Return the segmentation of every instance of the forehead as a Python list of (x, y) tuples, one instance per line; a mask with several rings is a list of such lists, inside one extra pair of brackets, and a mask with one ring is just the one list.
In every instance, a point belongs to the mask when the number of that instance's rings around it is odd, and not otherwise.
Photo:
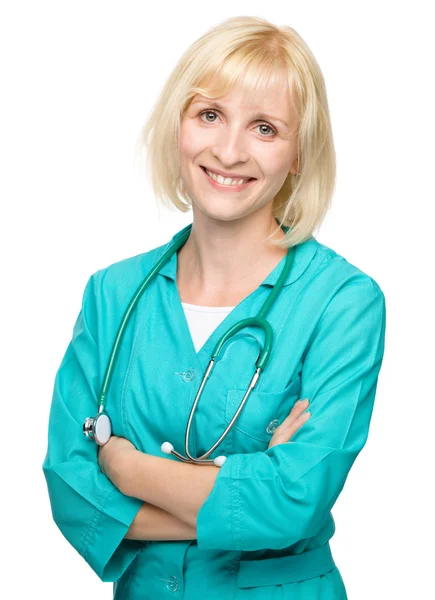
[(289, 81), (285, 71), (279, 69), (266, 74), (256, 71), (254, 77), (251, 72), (229, 79), (227, 74), (215, 74), (204, 79), (197, 88), (198, 93), (191, 99), (191, 103), (199, 101), (217, 100), (220, 104), (229, 108), (241, 107), (242, 109), (253, 113), (257, 112), (272, 113), (279, 117), (292, 121), (300, 116), (300, 104), (298, 96), (294, 89), (294, 80)]
[(282, 92), (278, 94), (273, 90), (261, 91), (250, 93), (244, 92), (238, 88), (235, 87), (224, 95), (214, 95), (211, 93), (206, 96), (200, 93), (196, 94), (191, 102), (206, 101), (210, 99), (214, 99), (218, 100), (223, 104), (237, 104), (249, 109), (258, 110), (262, 110), (268, 107), (270, 108), (282, 106), (283, 104), (290, 102), (289, 93), (283, 94)]

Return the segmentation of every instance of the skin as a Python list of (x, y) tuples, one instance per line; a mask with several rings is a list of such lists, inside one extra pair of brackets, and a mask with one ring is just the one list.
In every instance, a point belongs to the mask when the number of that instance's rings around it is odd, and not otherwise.
[[(117, 488), (126, 495), (141, 499), (145, 503), (126, 535), (128, 539), (195, 539), (196, 521), (199, 510), (212, 490), (219, 468), (215, 466), (196, 465), (148, 455), (137, 450), (131, 442), (122, 437), (112, 436), (108, 443), (99, 449), (98, 461), (101, 469)], [(308, 407), (308, 399), (294, 405), (288, 416), (274, 432), (268, 447), (283, 443), (287, 443), (292, 436), (310, 417), (309, 411), (302, 413)], [(160, 519), (160, 530), (156, 532), (156, 526), (150, 528), (149, 518)], [(156, 537), (150, 538), (150, 529)], [(155, 513), (155, 507), (159, 508), (161, 512)]]
[[(248, 102), (243, 101), (241, 90), (236, 87), (226, 97), (217, 99), (224, 106), (223, 110), (213, 107), (212, 102), (199, 95), (195, 96), (182, 117), (180, 125), (180, 175), (192, 200), (193, 222), (190, 238), (178, 253), (177, 284), (182, 301), (210, 306), (234, 306), (260, 284), (286, 253), (285, 249), (276, 248), (263, 240), (277, 227), (272, 212), (272, 201), (290, 173), (297, 173), (297, 117), (290, 95), (271, 88), (259, 98), (250, 97)], [(213, 488), (219, 468), (213, 465), (199, 465), (148, 455), (139, 451), (126, 439), (113, 436), (108, 443), (99, 449), (98, 460), (102, 471), (123, 493), (144, 500), (145, 507), (152, 505), (179, 519), (177, 531), (181, 531), (180, 523), (188, 524), (194, 537), (197, 513)], [(200, 165), (228, 172), (239, 173), (256, 179), (253, 185), (240, 192), (221, 192), (210, 185)], [(306, 411), (307, 399), (294, 408), (272, 436), (269, 446), (287, 442), (311, 415)], [(146, 535), (146, 528), (140, 528), (138, 519), (134, 521), (127, 537), (138, 539)], [(287, 125), (271, 119), (253, 119), (254, 112), (261, 112), (286, 121)], [(284, 235), (282, 230), (272, 239), (278, 239)]]
[[(125, 466), (134, 459), (138, 452), (133, 444), (125, 438), (117, 436), (112, 436), (107, 444), (99, 448), (99, 452), (98, 457), (99, 465), (104, 474), (120, 489), (131, 488), (132, 484), (127, 480)], [(308, 407), (308, 402), (306, 398), (298, 404), (295, 404), (288, 416), (275, 430), (269, 444), (269, 448), (281, 443), (286, 443), (310, 416), (309, 411), (303, 412)]]
[[(233, 305), (257, 287), (286, 253), (285, 249), (277, 248), (262, 240), (277, 226), (272, 214), (272, 201), (290, 173), (297, 173), (297, 115), (292, 106), (290, 95), (283, 95), (279, 89), (269, 89), (262, 98), (244, 104), (241, 90), (236, 88), (218, 101), (225, 106), (224, 112), (213, 107), (206, 98), (196, 94), (183, 116), (180, 127), (180, 173), (189, 194), (192, 198), (193, 223), (190, 237), (178, 254), (179, 269), (177, 280), (183, 301), (211, 306)], [(228, 172), (238, 173), (257, 178), (255, 183), (242, 192), (221, 192), (210, 185), (200, 165)], [(253, 120), (252, 115), (256, 112), (262, 112), (284, 120), (288, 127), (277, 121)], [(281, 230), (273, 239), (280, 239), (285, 234)]]

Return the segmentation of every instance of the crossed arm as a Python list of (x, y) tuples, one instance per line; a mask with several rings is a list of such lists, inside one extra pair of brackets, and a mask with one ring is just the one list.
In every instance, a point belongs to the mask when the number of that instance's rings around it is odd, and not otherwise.
[[(109, 453), (127, 460), (100, 467), (107, 477), (103, 477), (95, 461), (95, 446), (84, 440), (82, 432), (83, 416), (95, 409), (100, 371), (98, 355), (93, 281), (91, 277), (87, 286), (83, 306), (75, 325), (73, 335), (56, 376), (50, 415), (47, 452), (43, 465), (55, 522), (64, 535), (104, 581), (115, 581), (123, 572), (133, 553), (130, 547), (118, 544), (121, 535), (139, 540), (188, 538), (201, 539), (203, 548), (234, 549), (281, 548), (283, 544), (312, 536), (338, 496), (354, 460), (366, 441), (384, 348), (385, 322), (385, 301), (382, 291), (371, 281), (349, 280), (330, 301), (315, 329), (309, 349), (305, 356), (302, 383), (303, 396), (309, 396), (312, 407), (316, 406), (316, 419), (290, 447), (285, 445), (266, 456), (261, 453), (243, 459), (243, 478), (239, 477), (241, 457), (236, 454), (233, 491), (242, 514), (246, 515), (246, 528), (237, 528), (237, 538), (231, 538), (231, 525), (218, 520), (207, 531), (205, 523), (211, 514), (222, 512), (231, 502), (229, 480), (217, 477), (219, 468), (213, 466), (193, 465), (141, 453), (126, 439), (115, 437), (98, 453), (107, 459)], [(277, 486), (268, 486), (268, 495), (263, 494), (265, 481), (277, 481)], [(291, 531), (283, 521), (283, 515), (291, 515)], [(119, 482), (116, 478), (121, 471), (127, 480)], [(270, 509), (265, 522), (263, 516), (267, 505)], [(237, 523), (238, 515), (236, 511), (231, 518)], [(291, 468), (285, 468), (291, 454)], [(119, 451), (122, 439), (125, 453)], [(126, 534), (126, 523), (132, 525)], [(126, 445), (130, 445), (128, 461)]]
[(196, 539), (196, 528), (192, 527), (165, 510), (145, 502), (144, 503), (137, 514), (125, 536), (126, 539), (137, 540), (142, 540), (163, 541)]
[(108, 443), (99, 449), (98, 461), (101, 469), (123, 494), (143, 500), (144, 503), (126, 534), (127, 539), (167, 540), (196, 539), (196, 518), (200, 508), (212, 490), (219, 468), (213, 465), (198, 465), (171, 460), (147, 454), (139, 451), (126, 439), (113, 436)]
[[(142, 540), (175, 540), (196, 539), (196, 521), (199, 510), (212, 490), (219, 468), (213, 465), (198, 465), (165, 459), (140, 452), (127, 439), (113, 436), (107, 444), (99, 450), (98, 460), (101, 469), (123, 494), (143, 500), (143, 504), (125, 536), (127, 539)], [(289, 415), (274, 432), (269, 447), (289, 440), (310, 416), (310, 412), (304, 412), (307, 405), (305, 401), (294, 406)]]

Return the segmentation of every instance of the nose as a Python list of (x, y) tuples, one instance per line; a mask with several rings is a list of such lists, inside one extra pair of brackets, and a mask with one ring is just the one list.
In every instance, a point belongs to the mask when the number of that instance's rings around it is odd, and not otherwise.
[(217, 159), (224, 169), (233, 167), (236, 163), (245, 163), (249, 160), (249, 155), (245, 148), (245, 141), (237, 128), (227, 127), (229, 128), (222, 128), (217, 135), (216, 140), (211, 149), (213, 156)]

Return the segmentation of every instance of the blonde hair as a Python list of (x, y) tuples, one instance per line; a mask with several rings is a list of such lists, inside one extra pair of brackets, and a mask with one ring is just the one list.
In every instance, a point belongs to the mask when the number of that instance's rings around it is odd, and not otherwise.
[(298, 149), (298, 175), (289, 174), (273, 201), (272, 212), (276, 220), (289, 228), (285, 236), (272, 243), (285, 249), (307, 240), (321, 224), (329, 208), (334, 188), (336, 171), (335, 154), (325, 83), (319, 65), (307, 45), (295, 30), (288, 26), (277, 27), (261, 17), (243, 16), (230, 18), (220, 22), (195, 41), (184, 53), (167, 80), (148, 119), (142, 127), (136, 148), (146, 153), (147, 170), (156, 198), (168, 207), (187, 212), (193, 205), (179, 173), (179, 135), (181, 118), (194, 96), (199, 93), (211, 99), (225, 95), (235, 83), (241, 83), (245, 93), (261, 92), (278, 83), (282, 84), (284, 89), (296, 94), (298, 107), (294, 107), (300, 120), (297, 129)]

